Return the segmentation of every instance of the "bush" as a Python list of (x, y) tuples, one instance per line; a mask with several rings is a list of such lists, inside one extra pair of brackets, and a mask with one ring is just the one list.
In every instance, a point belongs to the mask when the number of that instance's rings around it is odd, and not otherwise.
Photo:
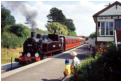
[(115, 47), (110, 47), (109, 49), (108, 47), (108, 52), (104, 53), (106, 54), (96, 56), (96, 59), (91, 59), (93, 58), (86, 59), (80, 66), (76, 66), (78, 67), (76, 68), (72, 78), (71, 77), (71, 81), (120, 81), (121, 79), (121, 51), (116, 49)]
[(18, 37), (14, 34), (6, 32), (5, 31), (2, 35), (1, 40), (2, 38), (1, 43), (2, 48), (3, 47), (10, 48), (14, 48), (23, 46), (23, 44), (25, 40), (25, 38), (19, 37)]
[(36, 30), (36, 34), (41, 34), (39, 33), (48, 34), (48, 31), (45, 31), (37, 28)]
[(25, 40), (29, 37), (30, 37), (30, 29), (25, 26), (21, 24), (15, 24), (13, 25), (9, 25), (5, 26), (3, 30), (2, 31), (1, 43), (2, 47), (7, 48), (11, 48), (22, 47)]
[(68, 34), (70, 36), (77, 36), (76, 32), (72, 31), (69, 31)]
[(16, 25), (12, 25), (9, 29), (9, 33), (10, 32), (18, 36), (18, 37), (22, 37), (26, 38), (30, 37), (30, 29), (25, 26), (21, 24), (14, 24)]

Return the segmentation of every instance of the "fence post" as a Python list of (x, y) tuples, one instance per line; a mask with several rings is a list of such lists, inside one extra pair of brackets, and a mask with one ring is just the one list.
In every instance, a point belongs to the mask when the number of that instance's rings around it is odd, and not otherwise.
[(11, 71), (12, 69), (12, 56), (11, 58)]

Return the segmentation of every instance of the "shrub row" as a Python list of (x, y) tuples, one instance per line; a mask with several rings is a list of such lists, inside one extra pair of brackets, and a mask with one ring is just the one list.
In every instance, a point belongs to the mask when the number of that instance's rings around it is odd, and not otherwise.
[(78, 65), (74, 71), (73, 75), (71, 79), (71, 81), (120, 81), (121, 79), (121, 52), (120, 48), (118, 51), (115, 47), (110, 47), (106, 53), (102, 55), (98, 55), (97, 54), (96, 59), (89, 58), (84, 61), (79, 67)]
[(2, 40), (1, 41), (1, 45), (2, 47), (11, 48), (22, 47), (25, 40), (25, 38), (23, 37), (19, 37), (14, 34), (5, 32), (4, 33), (1, 38)]

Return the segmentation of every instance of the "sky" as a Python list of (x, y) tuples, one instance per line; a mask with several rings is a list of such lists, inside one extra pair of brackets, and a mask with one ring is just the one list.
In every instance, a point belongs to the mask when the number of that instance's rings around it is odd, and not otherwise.
[[(99, 11), (104, 8), (110, 3), (111, 3), (115, 2), (113, 0), (103, 1), (99, 1), (101, 0), (97, 1), (96, 0), (94, 1), (83, 0), (79, 1), (27, 1), (21, 2), (24, 3), (26, 6), (27, 10), (34, 12), (37, 12), (37, 15), (35, 19), (36, 23), (37, 23), (36, 28), (42, 29), (43, 30), (47, 30), (45, 26), (47, 23), (47, 15), (48, 15), (51, 8), (55, 7), (61, 10), (62, 10), (63, 14), (67, 17), (66, 18), (72, 19), (74, 24), (75, 24), (76, 30), (77, 35), (82, 36), (82, 35), (84, 36), (88, 36), (93, 32), (95, 32), (96, 27), (92, 16)], [(14, 9), (11, 8), (11, 5), (15, 5), (16, 4), (6, 4), (9, 2), (5, 1), (2, 1), (2, 4), (11, 11), (11, 13), (15, 18), (16, 19), (16, 23), (21, 24), (25, 24), (26, 20), (24, 16), (23, 16), (21, 12), (18, 8), (14, 7)], [(16, 5), (23, 6), (21, 4), (21, 3), (19, 4)], [(10, 2), (13, 3), (14, 3), (14, 1)]]

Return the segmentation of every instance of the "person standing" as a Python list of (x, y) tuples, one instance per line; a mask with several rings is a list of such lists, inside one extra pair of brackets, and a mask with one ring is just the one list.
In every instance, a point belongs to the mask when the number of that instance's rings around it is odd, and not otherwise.
[(64, 38), (63, 37), (59, 38), (61, 39), (61, 48), (63, 49)]
[(73, 51), (71, 52), (72, 58), (71, 70), (72, 69), (73, 69), (78, 65), (80, 65), (80, 60), (78, 58), (77, 56), (76, 58), (77, 54), (77, 53)]
[(95, 58), (95, 48), (93, 47), (90, 48), (90, 53), (93, 58)]

